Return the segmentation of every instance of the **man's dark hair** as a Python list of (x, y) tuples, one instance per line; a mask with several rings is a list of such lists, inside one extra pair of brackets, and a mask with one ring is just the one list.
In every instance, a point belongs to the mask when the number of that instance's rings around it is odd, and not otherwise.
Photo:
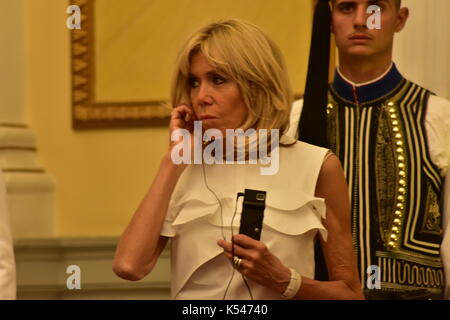
[[(401, 1), (403, 0), (395, 0), (395, 2), (397, 9), (400, 9), (401, 7)], [(331, 3), (333, 7), (334, 5), (336, 0), (331, 0)]]

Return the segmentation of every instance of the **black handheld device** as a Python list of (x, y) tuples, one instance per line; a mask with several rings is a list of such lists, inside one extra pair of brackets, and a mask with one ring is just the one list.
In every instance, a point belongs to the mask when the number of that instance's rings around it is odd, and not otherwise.
[(264, 191), (248, 189), (245, 189), (244, 195), (243, 206), (241, 217), (239, 233), (244, 234), (256, 240), (260, 240), (263, 223), (266, 196), (266, 192)]

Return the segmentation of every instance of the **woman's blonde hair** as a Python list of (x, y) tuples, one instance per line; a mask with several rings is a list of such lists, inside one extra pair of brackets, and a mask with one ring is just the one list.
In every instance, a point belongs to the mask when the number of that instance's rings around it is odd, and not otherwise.
[(173, 80), (171, 91), (171, 101), (173, 106), (190, 103), (190, 93), (189, 79), (190, 61), (193, 55), (199, 52), (203, 53), (209, 62), (218, 72), (222, 73), (237, 82), (242, 97), (249, 111), (248, 116), (242, 125), (242, 129), (252, 128), (256, 129), (280, 129), (280, 137), (288, 130), (290, 111), (293, 100), (293, 96), (284, 59), (281, 52), (275, 43), (262, 31), (252, 24), (235, 19), (212, 23), (198, 30), (185, 44), (178, 57), (177, 66)]

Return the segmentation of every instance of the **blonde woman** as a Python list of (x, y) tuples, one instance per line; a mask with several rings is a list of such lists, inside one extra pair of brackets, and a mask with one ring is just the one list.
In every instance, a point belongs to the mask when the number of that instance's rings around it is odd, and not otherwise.
[[(172, 151), (181, 141), (171, 143), (150, 188), (120, 239), (116, 252), (113, 268), (117, 275), (127, 280), (139, 280), (151, 272), (167, 243), (171, 238), (172, 299), (361, 299), (362, 295), (351, 239), (347, 187), (339, 160), (327, 150), (300, 142), (285, 140), (284, 134), (288, 129), (290, 109), (293, 98), (283, 57), (274, 42), (255, 26), (239, 20), (228, 20), (207, 25), (193, 35), (180, 52), (172, 88), (173, 110), (170, 123), (171, 133), (181, 129), (192, 130), (194, 120), (202, 121), (203, 130), (216, 129), (225, 134), (227, 129), (260, 130), (278, 129), (281, 136), (281, 146), (271, 150), (279, 152), (279, 169), (276, 175), (260, 175), (261, 164), (174, 164)], [(260, 241), (238, 233), (241, 207), (236, 201), (236, 194), (246, 189), (265, 190), (267, 194), (263, 228)], [(314, 281), (314, 242), (317, 237), (321, 241), (331, 281), (323, 282)]]

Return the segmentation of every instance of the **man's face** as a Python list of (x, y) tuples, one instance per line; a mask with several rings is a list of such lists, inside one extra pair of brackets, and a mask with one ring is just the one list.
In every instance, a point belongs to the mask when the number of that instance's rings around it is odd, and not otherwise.
[[(408, 13), (406, 8), (399, 10), (396, 5), (395, 0), (336, 0), (333, 7), (332, 14), (332, 28), (340, 54), (358, 57), (368, 57), (392, 51), (394, 33), (401, 31), (406, 21)], [(372, 5), (376, 5), (380, 7), (381, 11), (381, 29), (374, 29), (370, 30), (367, 25), (368, 18), (375, 13), (367, 13), (367, 8)]]

